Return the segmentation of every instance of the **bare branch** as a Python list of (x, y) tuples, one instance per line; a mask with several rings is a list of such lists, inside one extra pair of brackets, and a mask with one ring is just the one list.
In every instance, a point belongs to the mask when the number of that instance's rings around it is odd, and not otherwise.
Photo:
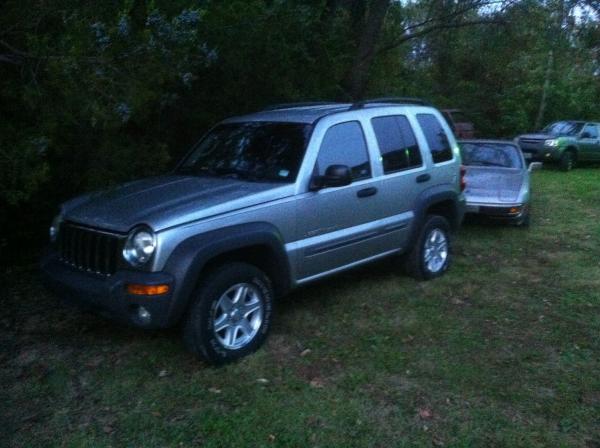
[(378, 50), (378, 54), (394, 49), (408, 41), (417, 38), (422, 37), (435, 31), (446, 29), (452, 29), (480, 25), (504, 25), (506, 22), (502, 20), (486, 19), (488, 20), (479, 20), (467, 21), (434, 25), (423, 29), (417, 32), (405, 35), (391, 43), (382, 47)]
[(513, 4), (517, 0), (504, 1), (506, 0), (476, 0), (458, 9), (453, 9), (449, 13), (435, 16), (430, 8), (428, 13), (428, 17), (421, 21), (404, 27), (400, 34), (400, 37), (388, 43), (383, 45), (377, 50), (377, 54), (392, 50), (410, 40), (421, 37), (436, 31), (447, 29), (459, 28), (478, 25), (501, 24), (506, 23), (502, 20), (493, 18), (481, 18), (473, 20), (456, 20), (461, 18), (466, 14), (472, 11), (476, 11), (483, 7), (490, 6), (497, 4), (504, 5), (503, 10), (509, 5)]
[(0, 54), (0, 63), (7, 63), (15, 65), (21, 65), (22, 63), (22, 59), (10, 54)]

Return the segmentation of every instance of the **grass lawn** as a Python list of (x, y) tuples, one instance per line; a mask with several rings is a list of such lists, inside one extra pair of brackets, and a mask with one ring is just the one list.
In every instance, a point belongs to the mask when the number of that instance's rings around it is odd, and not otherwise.
[(65, 308), (42, 290), (34, 266), (4, 272), (0, 316), (0, 446), (59, 446), (72, 447), (140, 446), (256, 447), (260, 446), (347, 447), (451, 446), (456, 447), (600, 447), (600, 168), (587, 167), (566, 174), (549, 168), (533, 174), (533, 224), (530, 229), (466, 223), (456, 240), (454, 265), (444, 278), (421, 284), (401, 274), (393, 259), (329, 279), (301, 290), (279, 302), (273, 332), (265, 347), (244, 361), (220, 369), (210, 368), (191, 358), (182, 348), (177, 330), (150, 333), (119, 327), (104, 319)]

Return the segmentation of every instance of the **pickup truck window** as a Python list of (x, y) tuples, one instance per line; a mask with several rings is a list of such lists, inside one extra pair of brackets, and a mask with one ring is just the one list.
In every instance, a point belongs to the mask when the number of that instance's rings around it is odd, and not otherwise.
[(461, 143), (461, 152), (463, 164), (469, 166), (495, 166), (505, 168), (522, 168), (522, 162), (519, 149), (515, 145), (499, 143)]
[(586, 133), (590, 136), (586, 137), (592, 139), (597, 139), (598, 137), (598, 131), (596, 126), (592, 124), (588, 124), (583, 128), (582, 133)]
[(207, 134), (196, 146), (176, 171), (179, 174), (205, 175), (218, 177), (229, 176), (252, 181), (276, 181), (290, 183), (295, 181), (312, 131), (312, 125), (297, 123), (245, 122), (219, 125)]
[(453, 154), (446, 134), (437, 118), (432, 114), (418, 114), (417, 119), (424, 133), (430, 149), (434, 163), (439, 163), (451, 160), (453, 159)]
[(382, 158), (383, 168), (385, 174), (393, 173), (399, 171), (422, 166), (422, 160), (419, 147), (409, 122), (405, 116), (387, 116), (385, 117), (376, 117), (371, 120)]
[(353, 179), (357, 180), (371, 177), (371, 168), (363, 131), (359, 122), (355, 121), (351, 121), (333, 126), (327, 130), (322, 143), (320, 149), (315, 170), (318, 175), (324, 175), (327, 168), (332, 165), (347, 165), (351, 170)]

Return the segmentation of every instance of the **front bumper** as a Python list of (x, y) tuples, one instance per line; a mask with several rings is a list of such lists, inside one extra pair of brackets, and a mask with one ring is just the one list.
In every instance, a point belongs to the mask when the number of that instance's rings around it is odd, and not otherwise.
[(484, 203), (467, 202), (466, 211), (467, 214), (475, 214), (480, 216), (484, 216), (491, 219), (509, 222), (518, 222), (525, 217), (528, 212), (528, 204), (506, 204)]
[[(143, 328), (164, 328), (172, 325), (171, 312), (176, 283), (172, 275), (162, 272), (144, 272), (121, 270), (108, 277), (86, 272), (63, 263), (56, 253), (48, 252), (41, 260), (42, 278), (47, 287), (67, 302), (124, 323)], [(127, 284), (156, 285), (169, 284), (169, 291), (164, 294), (154, 296), (134, 295), (127, 293)], [(144, 319), (140, 317), (140, 307), (144, 308), (150, 315)]]
[(560, 152), (554, 147), (544, 147), (546, 146), (536, 149), (524, 149), (522, 150), (524, 158), (526, 163), (537, 161), (541, 162), (548, 161), (558, 161), (560, 158)]

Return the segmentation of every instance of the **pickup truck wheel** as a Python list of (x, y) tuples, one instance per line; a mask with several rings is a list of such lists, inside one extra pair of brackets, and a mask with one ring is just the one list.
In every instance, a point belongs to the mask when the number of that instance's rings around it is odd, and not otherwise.
[(194, 295), (193, 301), (183, 326), (183, 335), (185, 344), (190, 351), (210, 364), (221, 365), (241, 358), (257, 350), (264, 342), (270, 330), (273, 306), (273, 291), (269, 279), (262, 271), (251, 265), (243, 263), (233, 263), (225, 265), (213, 271), (201, 282)]
[(566, 150), (562, 155), (560, 161), (560, 169), (563, 171), (570, 171), (574, 166), (575, 162), (575, 158), (573, 152), (569, 150)]
[(428, 280), (441, 276), (448, 268), (451, 262), (451, 250), (450, 227), (448, 222), (444, 217), (436, 215), (428, 215), (416, 243), (409, 254), (406, 260), (406, 268), (409, 275), (420, 280)]

